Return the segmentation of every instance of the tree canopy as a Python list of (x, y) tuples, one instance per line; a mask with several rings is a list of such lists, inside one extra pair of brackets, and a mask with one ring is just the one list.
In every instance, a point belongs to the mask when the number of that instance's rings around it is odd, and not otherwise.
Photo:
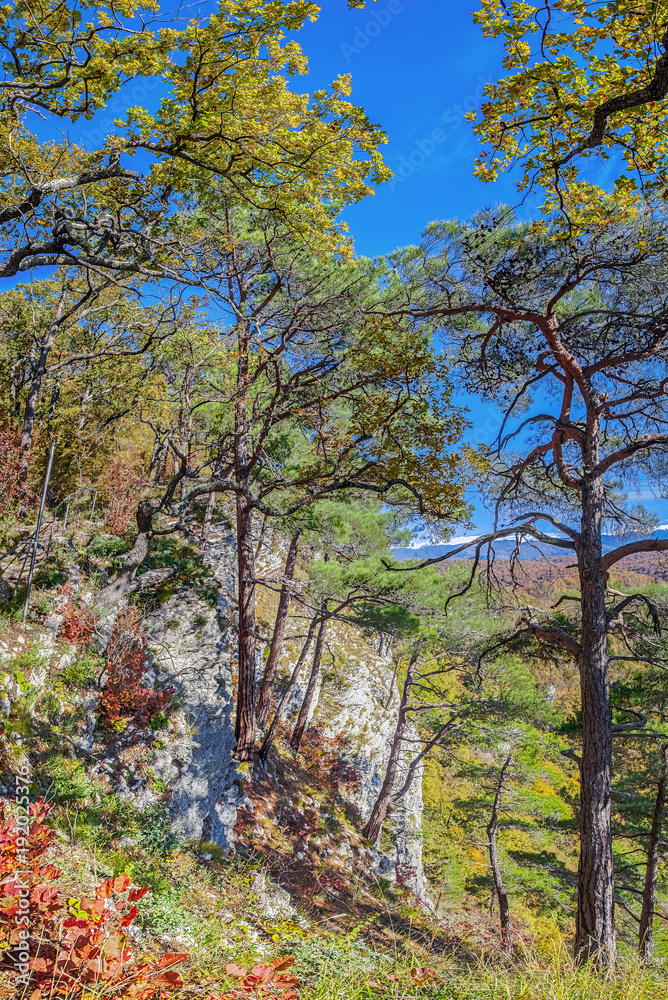
[[(666, 122), (668, 83), (667, 3), (593, 2), (586, 0), (563, 0), (542, 4), (485, 0), (474, 16), (486, 37), (501, 39), (504, 51), (503, 64), (508, 74), (498, 82), (487, 85), (481, 110), (468, 115), (485, 148), (476, 161), (476, 175), (490, 182), (501, 172), (515, 166), (522, 172), (517, 186), (521, 192), (544, 188), (546, 213), (563, 208), (574, 225), (591, 225), (613, 203), (631, 212), (639, 206), (640, 193), (659, 201), (668, 197), (668, 136)], [(611, 171), (615, 189), (607, 190)]]

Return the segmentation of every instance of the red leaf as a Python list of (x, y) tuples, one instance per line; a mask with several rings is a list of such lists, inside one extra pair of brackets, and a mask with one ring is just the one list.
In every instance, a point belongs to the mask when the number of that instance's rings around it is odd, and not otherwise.
[(262, 981), (270, 981), (274, 975), (274, 970), (271, 965), (268, 965), (260, 962), (251, 969), (251, 976), (259, 979)]
[(128, 901), (131, 903), (137, 902), (139, 900), (149, 891), (149, 886), (144, 887), (139, 889), (132, 889), (128, 894)]
[(228, 975), (240, 978), (244, 978), (247, 974), (247, 970), (239, 968), (235, 963), (228, 963), (225, 968)]
[(137, 905), (133, 905), (130, 909), (120, 921), (120, 927), (127, 927), (134, 920), (138, 913)]
[(114, 879), (110, 878), (104, 882), (97, 888), (96, 893), (96, 897), (99, 899), (104, 899), (108, 898), (112, 895), (113, 891), (113, 885)]
[(113, 885), (114, 891), (120, 893), (125, 892), (127, 888), (131, 885), (131, 879), (125, 872), (115, 878), (113, 881)]
[(180, 963), (187, 960), (189, 957), (189, 953), (170, 953), (162, 957), (158, 963), (158, 969), (164, 969)]

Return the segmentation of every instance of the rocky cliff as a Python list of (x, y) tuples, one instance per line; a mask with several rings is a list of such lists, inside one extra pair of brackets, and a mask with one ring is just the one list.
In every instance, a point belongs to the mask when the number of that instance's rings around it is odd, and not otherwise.
[[(175, 686), (181, 706), (151, 764), (152, 772), (168, 789), (167, 804), (176, 834), (183, 839), (216, 843), (228, 851), (244, 830), (236, 830), (238, 809), (252, 814), (255, 809), (247, 775), (238, 769), (232, 757), (234, 742), (232, 709), (235, 650), (235, 541), (233, 532), (224, 522), (215, 529), (203, 557), (211, 578), (194, 587), (184, 585), (149, 617), (152, 679)], [(337, 758), (356, 772), (360, 779), (344, 799), (364, 824), (381, 785), (395, 723), (398, 700), (396, 686), (389, 696), (392, 674), (387, 661), (350, 627), (333, 627), (328, 638), (328, 664), (322, 674), (314, 706), (312, 725), (321, 733), (325, 747), (336, 742)], [(394, 882), (398, 870), (419, 898), (426, 896), (422, 874), (421, 775), (419, 768), (411, 787), (392, 812), (387, 825), (391, 850), (370, 852), (370, 861), (380, 875)], [(285, 683), (292, 669), (289, 640), (278, 684)], [(296, 715), (304, 687), (296, 691), (287, 722)], [(276, 560), (276, 552), (265, 556), (265, 570)]]

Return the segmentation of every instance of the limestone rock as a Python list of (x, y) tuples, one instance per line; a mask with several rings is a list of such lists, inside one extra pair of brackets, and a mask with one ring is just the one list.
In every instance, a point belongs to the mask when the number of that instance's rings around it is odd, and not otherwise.
[(214, 841), (224, 848), (231, 847), (239, 795), (237, 782), (240, 776), (231, 755), (235, 742), (232, 712), (231, 654), (235, 639), (229, 627), (230, 609), (226, 592), (234, 591), (234, 535), (225, 527), (218, 526), (213, 531), (204, 558), (220, 591), (214, 608), (193, 588), (182, 588), (149, 618), (152, 664), (158, 671), (161, 683), (172, 684), (184, 703), (184, 715), (176, 726), (174, 736), (156, 753), (151, 765), (154, 776), (164, 780), (169, 790), (167, 805), (176, 835), (185, 840)]
[(276, 884), (269, 881), (264, 873), (257, 873), (253, 879), (253, 893), (257, 899), (257, 903), (263, 915), (268, 918), (285, 917), (294, 917), (296, 912), (291, 903), (289, 893)]

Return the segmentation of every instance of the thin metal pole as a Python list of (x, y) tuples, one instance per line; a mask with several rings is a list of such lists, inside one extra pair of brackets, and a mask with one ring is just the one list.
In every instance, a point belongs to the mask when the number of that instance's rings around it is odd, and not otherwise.
[(50, 477), (56, 445), (56, 439), (52, 439), (47, 469), (35, 535), (31, 562), (28, 579), (26, 598), (24, 608), (22, 623), (25, 626), (34, 570), (37, 547)]
[(24, 558), (15, 587), (16, 592), (19, 587), (25, 567), (27, 563), (33, 548), (35, 537), (34, 532), (30, 537), (29, 543)]

